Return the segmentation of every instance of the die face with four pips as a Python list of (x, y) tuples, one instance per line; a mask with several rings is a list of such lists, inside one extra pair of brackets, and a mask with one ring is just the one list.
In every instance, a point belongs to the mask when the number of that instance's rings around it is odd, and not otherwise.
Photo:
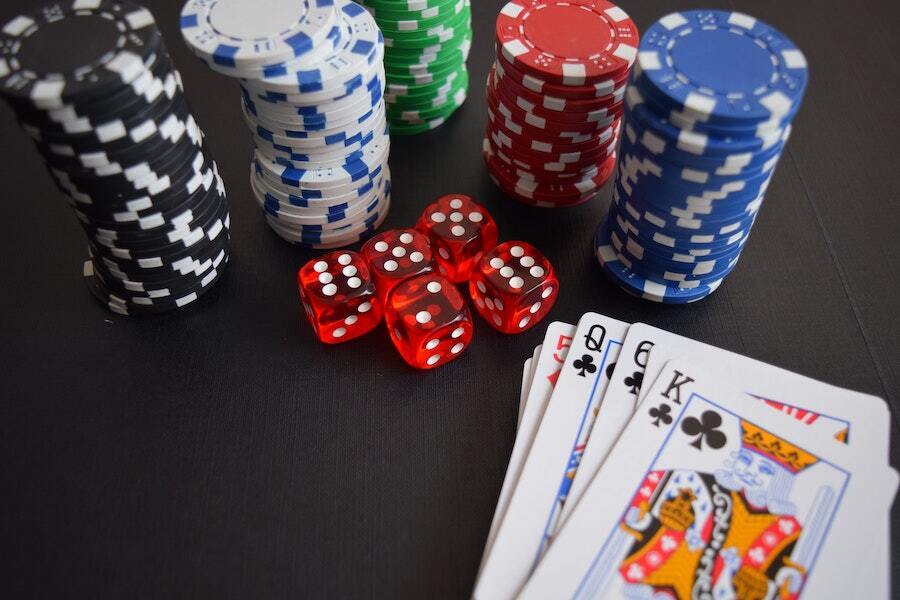
[(540, 322), (549, 312), (557, 298), (559, 285), (552, 265), (538, 250), (529, 244), (519, 241), (509, 241), (501, 244), (485, 254), (478, 263), (478, 268), (469, 281), (469, 292), (477, 310), (491, 326), (504, 333), (520, 333)]
[(430, 239), (435, 262), (438, 272), (455, 283), (466, 282), (476, 267), (482, 255), (497, 244), (498, 230), (495, 222), (488, 212), (471, 198), (461, 194), (450, 194), (442, 197), (426, 207), (415, 227)]
[(325, 343), (334, 344), (350, 340), (365, 334), (378, 325), (383, 315), (382, 304), (375, 291), (375, 285), (365, 261), (359, 254), (351, 251), (336, 251), (309, 261), (298, 271), (297, 280), (301, 300), (308, 318), (319, 340)]
[(451, 281), (435, 273), (429, 273), (407, 279), (396, 285), (389, 295), (385, 305), (385, 319), (392, 342), (405, 361), (413, 367), (421, 369), (431, 369), (446, 363), (459, 356), (470, 343), (473, 333), (473, 325), (471, 315), (463, 297)]
[(407, 278), (432, 271), (432, 253), (430, 243), (427, 237), (414, 229), (395, 229), (383, 232), (371, 238), (362, 248), (361, 253), (367, 264), (374, 280), (378, 296), (384, 302), (395, 285)]

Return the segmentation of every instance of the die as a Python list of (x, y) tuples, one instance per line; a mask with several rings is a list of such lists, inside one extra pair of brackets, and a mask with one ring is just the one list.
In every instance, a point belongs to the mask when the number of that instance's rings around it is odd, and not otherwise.
[(551, 264), (539, 251), (529, 244), (519, 241), (511, 241), (502, 243), (482, 257), (469, 283), (469, 293), (478, 311), (491, 326), (504, 333), (520, 333), (540, 322), (550, 311), (558, 295), (558, 282)]
[(485, 209), (467, 196), (459, 194), (452, 194), (441, 197), (425, 208), (415, 227), (430, 239), (437, 271), (455, 283), (466, 282), (476, 267), (481, 256), (496, 245), (498, 240), (498, 229), (493, 219)]
[(446, 363), (459, 356), (472, 340), (473, 324), (471, 315), (462, 295), (449, 280), (435, 273), (428, 273), (404, 280), (396, 285), (389, 295), (385, 307), (385, 321), (393, 344), (405, 361), (413, 367), (421, 369), (431, 369)]
[(381, 321), (383, 313), (382, 304), (375, 291), (375, 285), (363, 258), (357, 253), (350, 251), (336, 251), (309, 261), (298, 271), (297, 278), (299, 294), (308, 318), (319, 340), (325, 343), (334, 344), (350, 340), (369, 332)]
[(384, 302), (395, 285), (406, 278), (433, 271), (432, 254), (429, 240), (425, 235), (413, 229), (396, 229), (383, 232), (371, 238), (361, 249), (361, 253), (368, 266), (374, 280), (378, 296)]

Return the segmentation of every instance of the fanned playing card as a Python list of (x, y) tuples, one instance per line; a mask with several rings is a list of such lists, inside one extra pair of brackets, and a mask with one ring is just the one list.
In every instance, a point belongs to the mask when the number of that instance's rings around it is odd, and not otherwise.
[[(482, 599), (508, 598), (514, 596), (538, 562), (556, 529), (560, 512), (565, 503), (569, 486), (577, 469), (584, 445), (589, 437), (596, 413), (629, 324), (594, 313), (587, 313), (580, 320), (560, 375), (549, 401), (525, 463), (476, 585), (474, 596)], [(525, 411), (530, 409), (530, 398)], [(531, 390), (537, 385), (537, 376)], [(545, 352), (549, 342), (545, 340)]]
[(533, 362), (533, 370), (528, 391), (528, 395), (521, 412), (517, 434), (486, 543), (480, 568), (482, 570), (491, 551), (499, 527), (504, 518), (509, 502), (520, 475), (550, 396), (564, 362), (575, 332), (575, 325), (559, 322), (552, 322), (548, 327), (537, 361)]
[(883, 519), (897, 489), (897, 474), (875, 456), (866, 461), (846, 445), (818, 434), (794, 417), (778, 411), (690, 363), (672, 360), (664, 367), (531, 579), (522, 591), (521, 598), (866, 598), (883, 597), (883, 583), (854, 575), (867, 572), (865, 547), (885, 524)]

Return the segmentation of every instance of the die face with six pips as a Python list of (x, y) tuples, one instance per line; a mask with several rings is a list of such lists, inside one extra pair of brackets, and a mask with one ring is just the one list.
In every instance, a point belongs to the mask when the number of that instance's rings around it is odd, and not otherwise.
[(307, 316), (319, 340), (325, 343), (334, 344), (356, 338), (372, 330), (382, 320), (382, 303), (375, 292), (375, 285), (365, 261), (359, 254), (349, 251), (337, 251), (309, 261), (298, 271), (297, 280), (300, 297)]
[(463, 297), (449, 280), (435, 273), (428, 273), (407, 279), (394, 286), (385, 304), (385, 319), (392, 342), (405, 361), (412, 366), (421, 369), (429, 369), (442, 365), (459, 356), (471, 341), (473, 333), (472, 319)]
[(498, 238), (498, 230), (495, 222), (486, 209), (467, 196), (459, 194), (450, 194), (442, 197), (426, 207), (415, 227), (430, 239), (435, 263), (439, 273), (456, 283), (466, 282), (477, 265), (478, 261), (485, 252), (496, 245)]
[(469, 282), (469, 293), (477, 310), (491, 326), (504, 333), (520, 333), (540, 322), (549, 312), (557, 298), (559, 285), (552, 265), (538, 250), (529, 244), (519, 241), (510, 241), (499, 245), (482, 257)]
[(407, 278), (433, 271), (431, 246), (427, 237), (414, 229), (395, 229), (383, 232), (371, 238), (362, 248), (361, 253), (368, 266), (374, 280), (378, 296), (384, 302), (390, 292), (396, 284)]

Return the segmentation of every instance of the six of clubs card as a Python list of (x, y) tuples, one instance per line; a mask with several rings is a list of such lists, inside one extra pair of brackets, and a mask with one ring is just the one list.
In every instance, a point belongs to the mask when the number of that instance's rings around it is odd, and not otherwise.
[(890, 414), (881, 398), (845, 390), (640, 323), (631, 325), (590, 312), (575, 327), (555, 322), (523, 371), (519, 430), (485, 550), (473, 597), (482, 600), (520, 597), (637, 598), (747, 598), (890, 597), (888, 514), (897, 488), (897, 473), (888, 466)]

